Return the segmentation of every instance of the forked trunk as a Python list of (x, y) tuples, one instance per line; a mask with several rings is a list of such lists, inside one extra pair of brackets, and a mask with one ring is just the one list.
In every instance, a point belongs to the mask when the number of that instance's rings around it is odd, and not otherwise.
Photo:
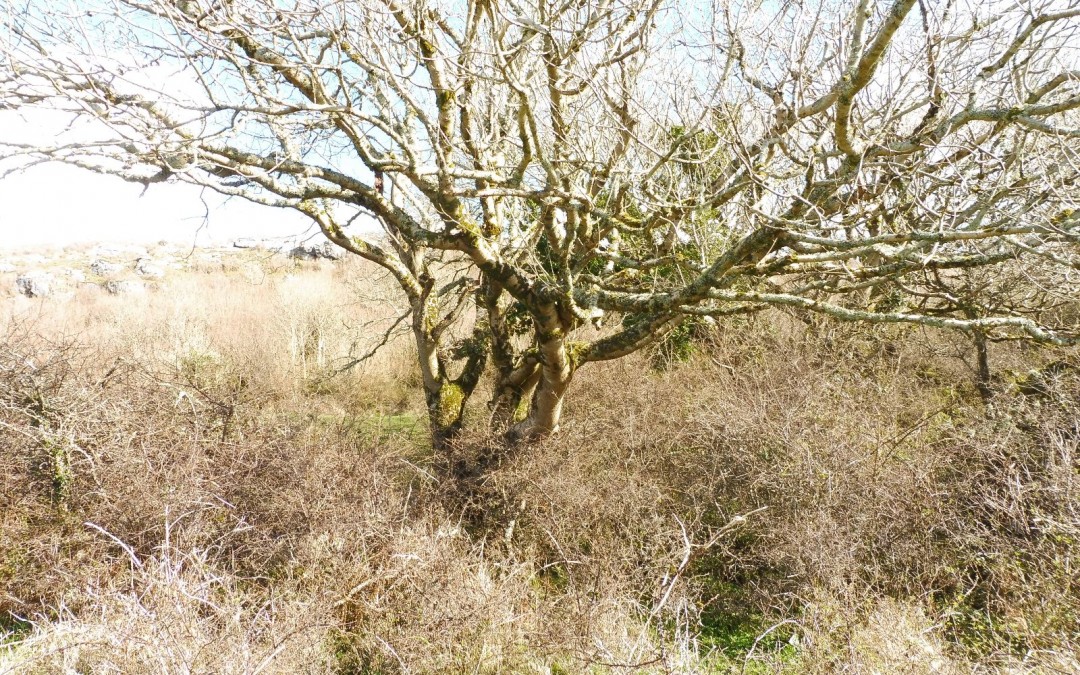
[(528, 415), (523, 420), (512, 426), (507, 435), (511, 441), (527, 440), (547, 437), (558, 431), (564, 398), (574, 373), (575, 366), (563, 333), (559, 331), (550, 334), (541, 340), (539, 347), (540, 364), (538, 381)]
[(523, 403), (530, 400), (540, 379), (540, 362), (534, 355), (517, 355), (508, 318), (508, 312), (513, 303), (505, 303), (503, 287), (484, 274), (481, 292), (490, 332), (490, 355), (496, 379), (489, 406), (491, 413), (491, 428), (500, 433), (525, 417), (527, 411), (523, 409)]
[(490, 404), (492, 429), (502, 431), (523, 420), (528, 412), (526, 405), (531, 399), (541, 379), (540, 363), (530, 362), (504, 376), (500, 375)]

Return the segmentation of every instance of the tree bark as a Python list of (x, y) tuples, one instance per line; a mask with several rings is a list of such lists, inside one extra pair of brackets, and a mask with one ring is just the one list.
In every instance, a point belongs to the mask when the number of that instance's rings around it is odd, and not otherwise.
[(448, 382), (445, 371), (439, 355), (438, 344), (426, 319), (423, 301), (414, 308), (412, 328), (415, 340), (429, 420), (430, 434), (433, 447), (436, 451), (443, 450), (461, 430), (461, 417), (459, 408), (452, 399), (455, 393), (452, 383)]
[[(486, 362), (487, 350), (482, 348), (476, 349), (468, 357), (460, 375), (456, 378), (451, 378), (448, 372), (442, 347), (442, 330), (439, 326), (438, 300), (431, 293), (424, 293), (414, 302), (412, 328), (416, 344), (429, 422), (430, 435), (433, 449), (439, 454), (447, 454), (452, 448), (452, 444), (463, 428), (463, 419), (466, 405), (480, 379)], [(480, 323), (475, 333), (486, 334), (487, 328), (486, 323)]]
[(500, 377), (490, 404), (492, 415), (492, 428), (499, 431), (508, 429), (512, 425), (520, 421), (519, 414), (523, 401), (529, 400), (533, 395), (541, 378), (541, 370), (539, 362), (528, 358), (524, 364), (504, 376), (500, 373)]
[(528, 416), (523, 420), (512, 426), (507, 434), (508, 439), (515, 442), (546, 437), (558, 432), (565, 394), (573, 377), (576, 364), (570, 352), (566, 336), (562, 329), (542, 333), (539, 340), (539, 376)]
[(976, 350), (977, 372), (976, 376), (977, 378), (976, 384), (978, 392), (984, 401), (989, 401), (993, 394), (991, 386), (991, 371), (989, 361), (988, 345), (985, 332), (976, 329), (973, 333), (973, 340)]

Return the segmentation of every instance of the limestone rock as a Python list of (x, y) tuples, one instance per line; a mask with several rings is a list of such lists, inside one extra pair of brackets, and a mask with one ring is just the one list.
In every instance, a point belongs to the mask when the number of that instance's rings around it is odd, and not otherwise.
[(130, 245), (115, 245), (103, 244), (95, 247), (90, 253), (91, 256), (96, 258), (129, 256), (135, 258), (146, 257), (150, 254), (145, 247)]
[(89, 267), (92, 273), (99, 276), (107, 276), (118, 273), (123, 269), (121, 265), (98, 259), (92, 262)]
[(288, 254), (288, 257), (299, 260), (313, 260), (324, 259), (337, 261), (343, 258), (344, 250), (328, 241), (319, 243), (303, 243), (291, 249)]
[(45, 297), (51, 294), (53, 280), (52, 276), (46, 273), (31, 273), (20, 276), (16, 279), (16, 286), (18, 291), (22, 294), (28, 297)]
[(165, 277), (165, 270), (148, 258), (142, 258), (137, 261), (135, 269), (136, 273), (147, 278), (159, 279)]
[(77, 284), (85, 282), (86, 276), (82, 270), (72, 268), (62, 269), (62, 274), (68, 278), (72, 283)]
[(135, 294), (145, 293), (146, 287), (144, 283), (140, 281), (128, 280), (108, 280), (103, 285), (104, 289), (111, 295)]

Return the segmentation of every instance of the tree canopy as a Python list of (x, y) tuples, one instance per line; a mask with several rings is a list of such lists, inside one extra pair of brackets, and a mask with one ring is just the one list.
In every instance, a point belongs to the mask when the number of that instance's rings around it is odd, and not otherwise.
[(1062, 345), (1080, 341), (1076, 277), (1080, 268), (1080, 10), (1071, 2), (808, 1), (699, 3), (688, 0), (92, 0), (68, 3), (24, 0), (2, 17), (0, 107), (86, 121), (50, 147), (3, 138), (0, 149), (7, 171), (56, 160), (148, 185), (179, 180), (308, 216), (332, 242), (389, 270), (400, 286), (416, 345), (436, 445), (460, 430), (463, 410), (486, 369), (494, 373), (493, 418), (516, 438), (547, 435), (558, 429), (565, 390), (579, 367), (642, 350), (694, 317), (742, 314), (777, 306), (847, 321), (906, 323), (961, 330), (983, 339), (1026, 339)]

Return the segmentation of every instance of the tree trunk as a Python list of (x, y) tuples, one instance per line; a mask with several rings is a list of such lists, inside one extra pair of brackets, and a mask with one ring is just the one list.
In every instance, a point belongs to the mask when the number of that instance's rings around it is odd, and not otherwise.
[(413, 311), (413, 329), (429, 421), (429, 427), (433, 448), (437, 451), (444, 449), (460, 431), (461, 423), (460, 406), (456, 405), (455, 394), (459, 394), (448, 380), (440, 358), (437, 341), (425, 319), (422, 302)]
[(976, 384), (978, 392), (984, 401), (989, 401), (993, 393), (991, 387), (991, 371), (989, 363), (988, 345), (985, 332), (976, 329), (973, 333), (973, 340), (976, 350), (977, 372), (977, 380)]
[[(986, 334), (983, 330), (976, 328), (970, 333), (975, 347), (976, 365), (976, 388), (984, 402), (989, 402), (993, 394), (991, 386), (991, 371), (989, 361), (988, 341)], [(972, 306), (964, 306), (963, 310), (966, 317), (972, 320), (979, 318), (979, 314)]]
[(560, 330), (550, 332), (542, 337), (539, 344), (539, 376), (529, 413), (525, 419), (511, 427), (506, 436), (512, 441), (528, 440), (546, 437), (558, 432), (564, 398), (574, 373), (575, 363), (569, 351), (565, 334)]
[(522, 403), (531, 399), (541, 378), (541, 369), (539, 363), (530, 360), (504, 377), (501, 373), (490, 404), (492, 416), (491, 421), (493, 429), (500, 431), (506, 430), (512, 425), (523, 420), (526, 414), (522, 410)]
[[(414, 303), (412, 328), (416, 345), (429, 421), (429, 427), (432, 446), (436, 453), (445, 454), (451, 449), (451, 444), (462, 430), (465, 407), (479, 380), (486, 361), (486, 351), (482, 349), (475, 350), (469, 357), (459, 376), (455, 380), (449, 376), (440, 343), (441, 335), (438, 325), (438, 310), (437, 301), (429, 296), (423, 296)], [(487, 325), (479, 325), (476, 332), (487, 334)]]
[[(502, 420), (511, 425), (503, 435), (503, 442), (493, 442), (483, 448), (473, 461), (456, 463), (452, 469), (454, 477), (468, 481), (482, 477), (514, 451), (520, 442), (545, 438), (558, 431), (564, 397), (573, 376), (575, 364), (562, 332), (541, 342), (538, 361), (528, 361), (516, 370), (512, 378), (504, 379), (498, 387), (491, 404), (496, 423)], [(528, 415), (513, 424), (521, 404), (532, 393)]]

